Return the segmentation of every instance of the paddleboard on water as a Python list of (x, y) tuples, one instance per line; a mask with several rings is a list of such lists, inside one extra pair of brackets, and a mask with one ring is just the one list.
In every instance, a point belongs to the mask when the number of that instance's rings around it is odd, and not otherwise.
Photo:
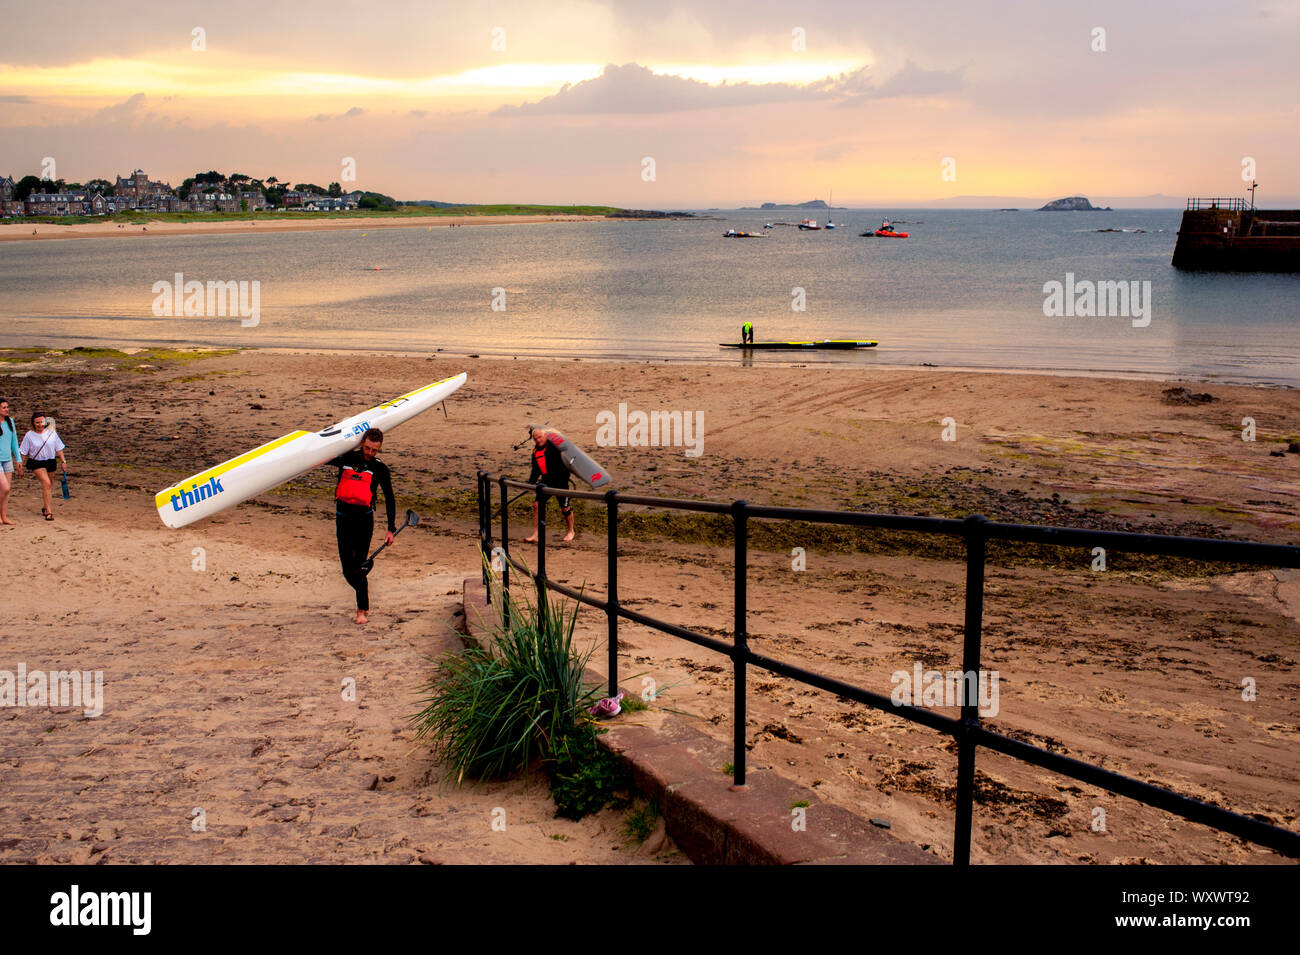
[(738, 348), (745, 349), (790, 350), (812, 349), (819, 350), (838, 350), (876, 347), (879, 342), (872, 340), (823, 340), (821, 341), (787, 342), (719, 343), (721, 347)]
[(229, 508), (323, 464), (359, 446), (366, 431), (373, 427), (388, 431), (441, 402), (466, 383), (467, 375), (463, 374), (432, 383), (345, 419), (319, 432), (295, 431), (232, 459), (200, 472), (157, 493), (155, 501), (160, 518), (169, 528), (180, 528)]
[(559, 449), (563, 461), (571, 473), (596, 490), (610, 482), (610, 477), (594, 460), (559, 432), (548, 430), (546, 433), (547, 439)]

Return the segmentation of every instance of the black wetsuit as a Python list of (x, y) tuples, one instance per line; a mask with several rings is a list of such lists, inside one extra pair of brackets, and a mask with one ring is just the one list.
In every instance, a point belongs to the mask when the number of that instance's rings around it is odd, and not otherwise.
[(339, 482), (336, 488), (336, 525), (340, 560), (345, 579), (356, 590), (357, 610), (369, 610), (367, 576), (361, 566), (367, 558), (373, 533), (373, 517), (376, 493), (382, 489), (385, 498), (388, 532), (394, 533), (396, 508), (389, 469), (377, 457), (367, 462), (359, 448), (330, 461), (329, 465), (339, 468)]
[[(570, 474), (559, 449), (548, 439), (542, 448), (533, 447), (532, 464), (528, 483), (535, 484), (541, 479), (548, 487), (568, 489), (570, 482)], [(571, 510), (568, 497), (558, 497), (561, 512), (567, 515)]]

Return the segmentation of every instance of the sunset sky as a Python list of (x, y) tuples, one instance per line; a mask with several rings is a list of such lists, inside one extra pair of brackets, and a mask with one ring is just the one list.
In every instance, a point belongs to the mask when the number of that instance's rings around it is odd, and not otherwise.
[[(1300, 204), (1300, 3), (1289, 0), (1149, 2), (785, 2), (414, 2), (140, 2), (108, 6), (58, 1), (10, 6), (0, 38), (0, 175), (39, 174), (46, 156), (68, 182), (137, 169), (176, 185), (199, 169), (326, 184), (341, 179), (344, 157), (355, 159), (355, 184), (404, 199), (598, 203), (642, 208), (723, 207), (834, 196), (836, 205), (872, 205), (973, 196), (1027, 197), (1241, 195), (1243, 159), (1254, 159), (1262, 205)], [(644, 158), (654, 158), (654, 181), (643, 179)]]

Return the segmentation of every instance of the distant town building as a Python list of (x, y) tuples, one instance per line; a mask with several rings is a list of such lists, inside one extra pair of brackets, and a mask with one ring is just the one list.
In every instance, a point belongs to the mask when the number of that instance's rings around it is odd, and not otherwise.
[(11, 176), (0, 177), (0, 202), (8, 202), (13, 200), (16, 184), (14, 180)]
[(115, 196), (129, 196), (142, 201), (148, 196), (173, 193), (172, 187), (166, 183), (151, 181), (142, 170), (137, 169), (128, 178), (117, 176), (113, 189)]
[(84, 215), (86, 202), (84, 194), (68, 193), (33, 193), (26, 199), (26, 215)]
[(312, 211), (330, 211), (354, 209), (358, 208), (357, 201), (350, 196), (335, 197), (321, 196), (312, 196), (306, 198), (303, 204), (304, 209)]

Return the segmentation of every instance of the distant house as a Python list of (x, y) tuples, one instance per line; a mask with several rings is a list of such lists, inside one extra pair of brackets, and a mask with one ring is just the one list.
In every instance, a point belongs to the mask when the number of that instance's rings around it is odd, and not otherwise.
[(7, 202), (13, 200), (16, 187), (14, 179), (10, 176), (0, 177), (0, 202)]
[(303, 205), (305, 194), (297, 190), (290, 189), (283, 192), (282, 202), (285, 207), (294, 207)]
[(266, 201), (264, 196), (260, 190), (245, 190), (238, 193), (241, 204), (246, 202), (248, 211), (266, 208)]
[(108, 202), (102, 193), (97, 192), (88, 200), (87, 204), (89, 213), (93, 215), (102, 215), (108, 213)]
[(313, 211), (331, 211), (353, 209), (357, 209), (357, 202), (350, 196), (335, 197), (323, 196), (314, 196), (304, 203), (304, 208)]
[(80, 215), (85, 213), (87, 204), (84, 194), (66, 193), (32, 193), (26, 201), (26, 215)]
[(173, 193), (172, 187), (167, 183), (151, 181), (142, 170), (137, 169), (128, 177), (117, 177), (113, 189), (115, 196), (128, 196), (142, 202), (155, 195), (165, 195)]
[(9, 217), (22, 216), (25, 212), (25, 203), (20, 200), (11, 199), (7, 200), (0, 200), (0, 216)]

